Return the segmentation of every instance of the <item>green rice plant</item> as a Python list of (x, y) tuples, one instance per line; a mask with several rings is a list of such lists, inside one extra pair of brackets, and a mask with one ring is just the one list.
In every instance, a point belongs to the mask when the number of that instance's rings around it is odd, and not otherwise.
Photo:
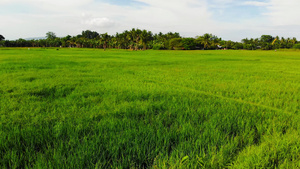
[(230, 51), (142, 51), (110, 50), (104, 51), (96, 49), (46, 49), (34, 48), (30, 50), (19, 48), (0, 48), (0, 168), (7, 168), (299, 168), (299, 144), (300, 66), (299, 51)]

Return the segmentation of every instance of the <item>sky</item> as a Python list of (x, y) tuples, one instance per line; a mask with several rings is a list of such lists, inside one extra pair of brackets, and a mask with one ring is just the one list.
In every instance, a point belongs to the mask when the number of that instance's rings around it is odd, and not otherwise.
[(80, 34), (84, 30), (90, 30), (113, 35), (117, 32), (121, 32), (135, 28), (150, 30), (154, 33), (163, 32), (179, 32), (182, 37), (194, 37), (202, 35), (206, 33), (211, 33), (225, 40), (229, 40), (240, 41), (245, 38), (258, 38), (262, 35), (269, 35), (283, 37), (295, 37), (300, 41), (300, 9), (300, 0), (0, 0), (0, 34), (9, 40), (14, 40), (20, 38), (45, 37), (46, 33), (50, 31), (55, 33), (59, 37), (70, 35), (74, 36)]

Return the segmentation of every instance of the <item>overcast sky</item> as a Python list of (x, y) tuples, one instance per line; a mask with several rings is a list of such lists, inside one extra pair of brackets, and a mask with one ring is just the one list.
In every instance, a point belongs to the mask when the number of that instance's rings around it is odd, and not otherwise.
[(226, 40), (232, 40), (239, 41), (244, 38), (256, 38), (264, 34), (276, 36), (295, 37), (300, 41), (300, 0), (258, 0), (254, 1), (244, 0), (0, 0), (0, 33), (7, 39), (12, 40), (20, 38), (37, 37), (44, 37), (47, 32), (51, 31), (60, 37), (79, 34), (84, 30), (92, 30), (101, 33), (107, 32), (112, 34), (133, 28), (146, 29), (156, 33), (161, 32), (166, 33), (170, 31), (174, 32), (178, 32), (185, 37), (193, 37), (207, 33), (212, 33)]

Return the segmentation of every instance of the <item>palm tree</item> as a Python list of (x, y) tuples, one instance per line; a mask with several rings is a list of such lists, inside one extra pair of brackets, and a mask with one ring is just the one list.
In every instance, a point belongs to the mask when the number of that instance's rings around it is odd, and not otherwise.
[(295, 42), (294, 43), (293, 39), (289, 38), (287, 38), (287, 43), (286, 48), (292, 48)]
[(116, 48), (120, 49), (121, 43), (121, 35), (118, 33), (116, 33), (116, 35), (114, 39), (115, 47), (118, 47)]
[(120, 34), (118, 33), (116, 34), (116, 38), (115, 36), (117, 42), (116, 43), (116, 44), (119, 50), (120, 49), (126, 49), (127, 47), (127, 40), (128, 42), (126, 35), (127, 37), (127, 31), (124, 31), (124, 32)]
[(218, 46), (220, 45), (220, 41), (223, 39), (216, 37), (218, 36), (212, 35), (211, 36), (210, 40), (212, 43), (211, 42), (212, 46), (216, 47), (214, 48), (220, 48)]
[(130, 30), (132, 31), (125, 31), (126, 35), (126, 39), (128, 42), (128, 46), (130, 50), (132, 50), (134, 43), (134, 41), (135, 29)]
[(140, 38), (143, 45), (143, 50), (146, 50), (146, 47), (150, 40), (151, 42), (152, 38), (152, 32), (150, 31), (143, 30), (141, 33)]
[(121, 48), (128, 49), (130, 46), (130, 40), (128, 38), (129, 34), (128, 36), (128, 31), (123, 32), (120, 36), (120, 40)]
[(282, 37), (280, 41), (280, 46), (281, 48), (285, 48), (286, 46), (286, 41), (284, 37)]
[(297, 39), (295, 37), (291, 39), (291, 43), (294, 45), (297, 43)]
[(212, 43), (211, 40), (212, 35), (207, 33), (202, 36), (200, 38), (201, 43), (204, 45), (204, 48), (208, 49), (208, 47), (209, 49)]
[(104, 50), (105, 51), (107, 47), (107, 45), (111, 37), (111, 36), (106, 33), (102, 34), (100, 36), (100, 41), (102, 42)]
[(73, 48), (75, 45), (76, 47), (76, 40), (77, 42), (76, 37), (71, 37), (73, 38), (69, 38), (71, 39), (66, 42), (70, 45), (68, 46)]
[(83, 38), (81, 37), (79, 38), (77, 38), (75, 42), (76, 44), (77, 49), (78, 48), (82, 48), (83, 44)]
[(249, 42), (248, 38), (244, 38), (246, 39), (242, 39), (241, 42), (245, 44), (249, 43)]
[(133, 41), (133, 42), (135, 45), (135, 50), (137, 51), (140, 40), (140, 38), (142, 31), (139, 29), (134, 29), (134, 28), (129, 32), (131, 33), (131, 37)]

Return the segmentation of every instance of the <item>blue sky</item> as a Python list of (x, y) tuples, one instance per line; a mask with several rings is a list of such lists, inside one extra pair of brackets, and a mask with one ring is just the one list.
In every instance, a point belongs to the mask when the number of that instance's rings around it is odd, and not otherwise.
[(259, 37), (263, 34), (269, 34), (274, 36), (295, 37), (300, 41), (300, 23), (298, 17), (300, 14), (299, 10), (300, 4), (300, 0), (192, 0), (119, 0), (47, 0), (0, 0), (0, 33), (7, 39), (12, 39), (34, 37), (43, 37), (49, 31), (55, 32), (58, 36), (75, 35), (80, 34), (82, 30), (92, 30), (101, 33), (107, 32), (112, 34), (133, 28), (137, 28), (150, 30), (155, 33), (161, 32), (165, 33), (170, 31), (177, 32), (186, 37), (193, 37), (207, 33), (212, 33), (226, 40), (232, 40), (239, 41), (244, 38), (255, 38)]

